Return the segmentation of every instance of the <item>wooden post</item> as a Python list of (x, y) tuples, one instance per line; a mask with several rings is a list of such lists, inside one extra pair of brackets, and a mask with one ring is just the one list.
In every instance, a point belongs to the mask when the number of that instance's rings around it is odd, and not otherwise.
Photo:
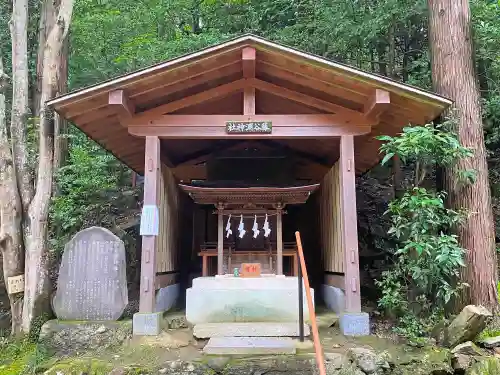
[(277, 275), (282, 275), (283, 273), (283, 254), (282, 256), (283, 248), (282, 226), (282, 209), (280, 204), (277, 208)]
[(360, 312), (361, 308), (359, 266), (358, 245), (357, 220), (356, 203), (356, 188), (354, 158), (354, 136), (342, 136), (340, 143), (340, 169), (339, 173), (341, 194), (341, 211), (342, 245), (344, 249), (345, 289), (345, 303), (347, 312)]
[[(155, 288), (156, 266), (157, 236), (142, 236), (141, 270), (140, 289), (140, 298), (139, 311), (142, 313), (150, 313), (154, 312), (155, 306)], [(158, 137), (152, 136), (146, 137), (145, 154), (144, 191), (144, 205), (158, 205), (158, 190), (160, 167), (160, 141)]]
[(217, 263), (218, 267), (217, 268), (217, 274), (222, 276), (223, 272), (223, 261), (224, 263), (223, 254), (223, 206), (219, 204), (218, 209), (218, 243), (217, 250), (218, 248)]

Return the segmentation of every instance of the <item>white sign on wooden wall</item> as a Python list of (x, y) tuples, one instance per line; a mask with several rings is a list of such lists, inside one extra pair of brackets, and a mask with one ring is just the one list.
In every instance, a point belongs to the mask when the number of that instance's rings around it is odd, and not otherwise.
[(7, 278), (7, 290), (9, 294), (13, 294), (17, 293), (22, 292), (24, 291), (25, 281), (24, 274), (16, 276), (10, 277)]
[(144, 205), (142, 209), (141, 219), (140, 224), (140, 235), (147, 236), (157, 236), (159, 229), (159, 211), (157, 205)]

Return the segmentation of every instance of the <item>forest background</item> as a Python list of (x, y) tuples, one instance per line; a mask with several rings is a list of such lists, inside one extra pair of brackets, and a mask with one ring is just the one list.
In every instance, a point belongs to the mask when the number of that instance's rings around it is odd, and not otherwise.
[[(167, 1), (113, 0), (75, 0), (69, 35), (64, 47), (64, 59), (67, 63), (68, 91), (85, 86), (211, 45), (245, 33), (253, 33), (293, 47), (432, 91), (427, 0), (171, 0)], [(97, 224), (119, 232), (122, 221), (137, 209), (135, 198), (140, 196), (131, 185), (131, 171), (75, 128), (62, 126), (60, 153), (53, 186), (54, 195), (50, 207), (50, 246), (56, 256), (71, 236), (84, 227)], [(495, 217), (496, 239), (500, 238), (500, 3), (496, 0), (471, 0), (475, 63), (481, 93), (485, 138), (488, 154), (489, 176)], [(388, 222), (379, 219), (391, 197), (383, 192), (393, 191), (411, 185), (409, 178), (413, 172), (411, 166), (400, 167), (400, 181), (394, 185), (391, 169), (376, 170), (362, 177), (358, 186), (361, 191), (359, 204), (360, 218), (361, 255), (365, 257), (365, 266), (379, 274), (370, 274), (371, 279), (377, 278), (384, 267), (373, 267), (374, 259), (384, 263), (395, 247), (387, 234)], [(37, 50), (40, 34), (42, 1), (29, 0), (28, 39), (28, 60), (31, 100), (37, 97)], [(12, 77), (11, 37), (8, 26), (13, 10), (11, 1), (0, 0), (0, 48), (6, 75)], [(29, 123), (28, 146), (34, 158), (28, 160), (29, 169), (36, 170), (38, 140), (36, 113), (38, 104), (34, 101), (28, 105), (32, 109)], [(133, 242), (134, 234), (123, 230), (121, 236), (127, 241)], [(12, 100), (12, 90), (6, 90), (7, 108)]]

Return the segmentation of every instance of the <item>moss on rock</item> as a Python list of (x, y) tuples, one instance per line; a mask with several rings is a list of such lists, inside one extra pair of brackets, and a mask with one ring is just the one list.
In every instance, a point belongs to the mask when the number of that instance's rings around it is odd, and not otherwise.
[(466, 375), (500, 375), (500, 359), (496, 357), (490, 357), (483, 359), (472, 366), (466, 373)]
[(83, 373), (98, 375), (108, 375), (113, 368), (110, 364), (102, 361), (90, 358), (86, 359), (81, 358), (75, 359), (62, 361), (57, 363), (44, 373), (44, 375), (79, 375)]

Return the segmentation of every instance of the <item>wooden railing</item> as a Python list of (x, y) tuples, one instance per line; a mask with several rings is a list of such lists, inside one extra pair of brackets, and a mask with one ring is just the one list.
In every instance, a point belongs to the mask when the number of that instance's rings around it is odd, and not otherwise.
[(300, 263), (298, 279), (299, 289), (299, 320), (300, 338), (302, 342), (304, 340), (303, 327), (304, 324), (303, 319), (303, 304), (302, 281), (302, 277), (305, 290), (311, 324), (311, 330), (312, 330), (316, 361), (320, 375), (326, 375), (323, 351), (321, 346), (317, 324), (314, 306), (310, 289), (309, 281), (305, 262), (301, 240), (299, 231), (295, 232), (299, 262)]

